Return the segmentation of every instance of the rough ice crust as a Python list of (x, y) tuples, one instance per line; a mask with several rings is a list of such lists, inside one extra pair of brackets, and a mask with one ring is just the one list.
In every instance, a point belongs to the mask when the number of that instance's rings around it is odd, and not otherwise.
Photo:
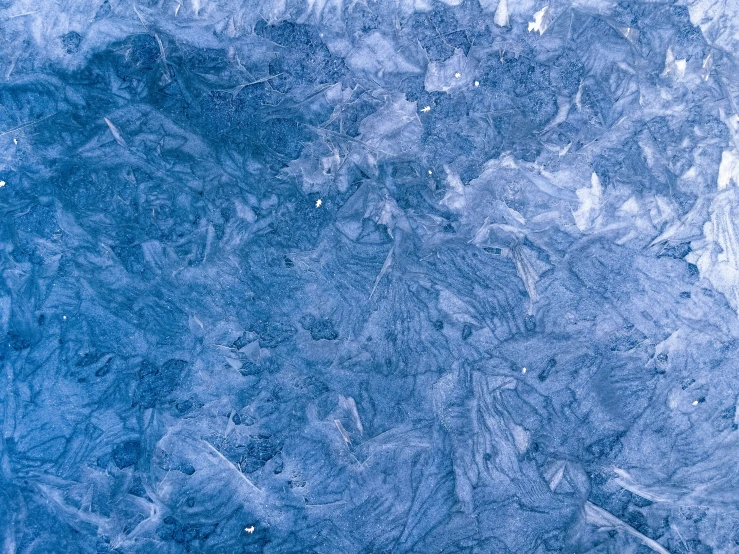
[(739, 136), (737, 48), (739, 13), (731, 2), (468, 0), (389, 2), (206, 0), (0, 0), (0, 362), (0, 550), (4, 554), (89, 553), (231, 553), (728, 554), (739, 551), (738, 423), (739, 361)]

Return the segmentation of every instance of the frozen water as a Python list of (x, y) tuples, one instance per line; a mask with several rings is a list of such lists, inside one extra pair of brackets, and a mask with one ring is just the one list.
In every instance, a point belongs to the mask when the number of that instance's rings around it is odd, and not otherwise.
[(733, 2), (576, 0), (433, 0), (348, 2), (319, 0), (0, 0), (0, 333), (0, 539), (3, 554), (133, 553), (614, 553), (727, 554), (739, 552), (739, 413), (739, 141), (738, 6)]

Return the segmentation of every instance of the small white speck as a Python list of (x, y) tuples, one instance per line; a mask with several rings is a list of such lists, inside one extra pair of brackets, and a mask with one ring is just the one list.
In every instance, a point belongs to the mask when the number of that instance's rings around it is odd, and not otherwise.
[(522, 369), (522, 374), (526, 374), (527, 370), (526, 366), (525, 368), (524, 366)]
[(322, 199), (317, 199), (315, 205), (316, 208), (320, 208), (322, 205)]
[(4, 187), (6, 184), (7, 183), (3, 180), (0, 180), (0, 188)]
[(67, 318), (67, 317), (65, 314), (63, 317), (63, 320), (66, 320)]
[(475, 87), (477, 87), (481, 84), (480, 83), (479, 81), (475, 81), (474, 84)]
[(458, 79), (461, 78), (461, 74), (460, 72), (456, 72), (454, 75), (454, 77)]
[(697, 406), (699, 404), (698, 400), (694, 400), (692, 403), (693, 406)]
[(14, 144), (16, 145), (18, 144), (18, 140), (15, 136), (13, 139)]
[(432, 108), (428, 105), (421, 109), (422, 114), (423, 113), (428, 113), (431, 109)]
[(433, 174), (433, 171), (432, 170), (428, 170), (428, 174), (431, 175)]
[(254, 525), (247, 527), (244, 528), (244, 531), (250, 534), (252, 534), (253, 533), (255, 529)]

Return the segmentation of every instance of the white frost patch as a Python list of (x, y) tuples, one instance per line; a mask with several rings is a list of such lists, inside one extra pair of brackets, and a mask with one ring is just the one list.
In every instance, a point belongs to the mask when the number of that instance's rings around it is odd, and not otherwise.
[(582, 95), (583, 85), (582, 80), (579, 86), (575, 98), (575, 104), (578, 110), (581, 111), (582, 109)]
[(450, 187), (441, 201), (440, 204), (446, 206), (451, 210), (459, 212), (464, 212), (466, 205), (466, 199), (464, 186), (458, 175), (452, 169), (445, 165), (444, 168), (447, 175), (447, 183)]
[(422, 132), (421, 125), (416, 112), (416, 104), (407, 101), (403, 94), (398, 94), (378, 111), (362, 120), (360, 124), (360, 140), (376, 154), (382, 154), (391, 158), (402, 154), (417, 144)]
[[(669, 240), (675, 241), (692, 240), (696, 240), (702, 235), (704, 222), (709, 218), (709, 203), (710, 199), (705, 196), (700, 196), (697, 200), (695, 204), (686, 215), (681, 218), (673, 217), (672, 221), (662, 233), (651, 242), (650, 247)], [(693, 256), (695, 252), (688, 255)], [(687, 260), (693, 262), (695, 260)]]
[(732, 182), (736, 185), (739, 184), (739, 158), (732, 151), (726, 150), (723, 153), (719, 169), (718, 180), (718, 189), (721, 190), (726, 189)]
[(580, 188), (576, 190), (579, 201), (579, 206), (577, 210), (572, 213), (577, 226), (580, 231), (585, 231), (592, 227), (600, 212), (603, 192), (601, 182), (597, 175), (593, 172), (591, 176), (591, 188)]
[(407, 61), (399, 52), (398, 46), (379, 32), (374, 32), (364, 38), (360, 45), (352, 50), (346, 58), (347, 64), (352, 70), (363, 71), (381, 77), (386, 74), (407, 73), (420, 73), (419, 68)]
[(500, 0), (494, 15), (494, 23), (501, 27), (505, 27), (509, 25), (509, 15), (507, 3), (507, 0)]
[[(404, 213), (397, 204), (392, 196), (388, 195), (386, 189), (376, 189), (364, 184), (355, 192), (338, 212), (336, 226), (340, 231), (352, 240), (357, 240), (362, 231), (362, 220), (369, 219), (379, 224), (386, 225), (388, 233), (392, 238), (395, 228), (407, 229), (407, 220)], [(392, 248), (386, 261), (388, 268), (392, 261)], [(384, 266), (383, 272), (388, 269)]]
[(665, 77), (671, 75), (678, 80), (682, 79), (685, 75), (686, 65), (686, 59), (678, 60), (676, 59), (672, 50), (669, 46), (666, 54), (665, 68), (661, 76)]
[(455, 50), (454, 56), (443, 62), (433, 62), (429, 63), (424, 82), (425, 88), (428, 92), (449, 92), (458, 89), (468, 87), (472, 82), (472, 69), (471, 64), (460, 48)]
[(719, 112), (720, 118), (728, 128), (734, 141), (739, 140), (739, 115), (735, 115), (727, 114), (723, 108), (719, 108)]
[(511, 432), (513, 436), (515, 446), (518, 452), (522, 454), (526, 452), (530, 444), (530, 436), (528, 432), (522, 427), (515, 424), (511, 424)]
[(632, 196), (619, 208), (619, 212), (625, 215), (633, 216), (638, 214), (639, 210), (639, 206), (635, 198)]
[(666, 225), (676, 220), (678, 216), (671, 202), (667, 198), (658, 195), (655, 198), (649, 209), (650, 220), (655, 229), (664, 229)]
[[(555, 117), (548, 123), (544, 129), (544, 131), (547, 131), (566, 121), (567, 117), (571, 108), (571, 103), (568, 97), (563, 97), (561, 96), (557, 98), (558, 107), (558, 111)], [(566, 148), (569, 149), (569, 144)]]
[(541, 36), (546, 30), (550, 24), (551, 20), (550, 10), (548, 6), (544, 7), (533, 15), (534, 20), (528, 23), (528, 32), (539, 32)]
[(334, 8), (334, 13), (340, 14), (344, 11), (342, 0), (307, 0), (307, 7), (305, 17), (314, 14), (320, 20), (323, 15), (331, 11), (330, 8)]
[(696, 264), (700, 271), (701, 276), (705, 276), (717, 290), (723, 294), (735, 312), (739, 312), (739, 230), (737, 226), (739, 215), (739, 187), (724, 188), (715, 198), (711, 204), (710, 209), (711, 219), (705, 223), (703, 229), (705, 240), (705, 246), (701, 250)]
[(380, 225), (384, 225), (392, 238), (393, 235), (393, 231), (396, 225), (396, 221), (398, 217), (402, 217), (403, 213), (398, 206), (394, 198), (388, 195), (378, 204), (378, 210), (372, 215), (374, 215), (373, 219)]

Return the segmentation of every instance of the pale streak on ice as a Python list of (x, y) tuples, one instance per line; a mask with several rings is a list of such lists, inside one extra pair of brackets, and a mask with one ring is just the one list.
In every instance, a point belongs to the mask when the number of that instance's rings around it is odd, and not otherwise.
[(334, 423), (346, 444), (351, 444), (351, 440), (347, 432), (340, 421), (338, 419), (334, 419)]
[(209, 449), (218, 459), (226, 464), (228, 468), (234, 472), (248, 485), (255, 490), (261, 493), (263, 491), (257, 487), (229, 460), (212, 445), (208, 442), (202, 439), (201, 442), (206, 445)]
[(704, 81), (708, 81), (712, 67), (713, 63), (713, 57), (712, 53), (709, 53), (704, 60), (702, 64), (701, 76)]
[(659, 554), (669, 554), (671, 553), (655, 541), (647, 537), (620, 519), (609, 512), (587, 501), (584, 508), (585, 518), (587, 522), (598, 527), (601, 530), (616, 530), (625, 532), (633, 536), (643, 543), (643, 544)]
[(122, 137), (118, 129), (108, 118), (103, 118), (108, 127), (116, 142), (120, 145), (126, 147), (127, 145), (125, 141)]
[(360, 434), (363, 433), (363, 426), (360, 419), (357, 408), (356, 403), (353, 397), (346, 397), (340, 394), (339, 401), (341, 407), (349, 412)]
[(395, 247), (395, 243), (393, 243), (393, 248), (392, 246), (387, 255), (384, 263), (375, 281), (369, 298), (372, 298), (382, 278), (388, 270), (392, 264), (393, 258), (393, 252)]
[(526, 290), (529, 296), (529, 313), (533, 313), (533, 306), (538, 299), (536, 285), (539, 275), (527, 254), (520, 245), (514, 245), (510, 250), (512, 256), (519, 276), (523, 282)]
[(626, 490), (638, 496), (653, 502), (668, 502), (669, 499), (649, 490), (635, 482), (631, 475), (626, 471), (620, 468), (614, 468), (614, 472), (619, 476), (613, 481)]

